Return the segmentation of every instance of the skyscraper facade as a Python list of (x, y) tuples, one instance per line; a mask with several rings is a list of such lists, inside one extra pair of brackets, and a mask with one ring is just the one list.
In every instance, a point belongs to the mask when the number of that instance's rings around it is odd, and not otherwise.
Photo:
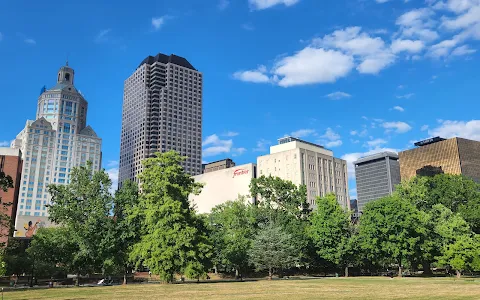
[(174, 55), (168, 56), (160, 53), (154, 57), (150, 56), (143, 60), (132, 75), (125, 81), (124, 87), (119, 176), (119, 184), (128, 179), (138, 182), (138, 176), (142, 169), (141, 161), (146, 158), (151, 157), (157, 152), (163, 152), (174, 150), (189, 158), (183, 164), (184, 170), (192, 175), (201, 174), (202, 170), (202, 90), (203, 82), (202, 73), (196, 70), (185, 58)]
[(323, 197), (327, 194), (334, 193), (339, 204), (346, 209), (350, 209), (350, 200), (348, 190), (348, 181), (347, 164), (345, 160), (340, 159), (333, 157), (333, 152), (321, 146), (292, 137), (285, 137), (278, 140), (280, 144), (270, 147), (270, 155), (261, 156), (257, 158), (257, 164), (258, 176), (273, 176), (288, 180), (298, 185), (306, 185), (307, 191), (307, 200), (312, 208), (316, 208), (316, 197)]
[(91, 160), (94, 170), (99, 170), (101, 165), (101, 147), (102, 141), (91, 127), (87, 125), (87, 116), (88, 104), (84, 97), (74, 86), (75, 72), (67, 63), (58, 72), (56, 85), (50, 89), (43, 88), (37, 102), (36, 120), (28, 120), (25, 127), (12, 142), (11, 147), (21, 150), (23, 157), (22, 175), (15, 227), (15, 236), (22, 237), (31, 237), (39, 227), (49, 226), (48, 213), (46, 207), (50, 202), (50, 196), (47, 190), (48, 184), (68, 184), (70, 180), (70, 173), (73, 167), (84, 165)]
[(400, 183), (400, 171), (399, 158), (397, 154), (392, 152), (384, 152), (361, 158), (354, 162), (358, 201), (357, 205), (359, 213), (363, 211), (364, 207), (367, 203), (392, 194), (396, 185)]

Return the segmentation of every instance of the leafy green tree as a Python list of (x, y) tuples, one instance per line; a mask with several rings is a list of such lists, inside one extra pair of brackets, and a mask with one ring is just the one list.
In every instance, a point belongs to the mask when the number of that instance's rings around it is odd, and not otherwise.
[(122, 186), (115, 194), (114, 200), (112, 228), (108, 232), (111, 259), (107, 260), (105, 267), (109, 270), (116, 270), (115, 265), (121, 268), (124, 275), (123, 283), (127, 284), (127, 275), (133, 266), (129, 264), (129, 254), (131, 251), (134, 244), (140, 240), (141, 221), (138, 214), (135, 214), (135, 210), (139, 203), (139, 192), (137, 184), (129, 180), (123, 182)]
[(39, 229), (32, 239), (30, 245), (26, 251), (30, 259), (32, 266), (35, 266), (35, 273), (42, 271), (49, 274), (44, 275), (52, 276), (54, 272), (60, 272), (64, 270), (67, 272), (75, 272), (82, 267), (76, 266), (79, 262), (74, 259), (75, 253), (78, 249), (75, 241), (71, 239), (72, 234), (69, 232), (68, 228), (60, 226), (61, 227), (43, 228)]
[(251, 195), (259, 195), (259, 200), (254, 210), (258, 225), (264, 225), (270, 223), (274, 223), (281, 226), (286, 232), (292, 236), (292, 240), (295, 245), (296, 253), (300, 260), (300, 265), (312, 265), (314, 261), (312, 246), (306, 234), (306, 229), (309, 224), (308, 220), (311, 210), (307, 201), (307, 194), (305, 185), (298, 186), (287, 180), (284, 180), (278, 177), (267, 176), (262, 176), (251, 181), (250, 188)]
[(278, 271), (295, 266), (298, 261), (298, 252), (292, 240), (292, 236), (284, 231), (281, 226), (270, 223), (260, 230), (252, 243), (252, 247), (249, 253), (249, 257), (251, 262), (256, 268), (259, 271), (264, 270), (268, 270), (269, 275), (269, 279), (271, 279), (275, 271)]
[(245, 198), (241, 197), (235, 201), (231, 201), (214, 207), (209, 215), (210, 225), (212, 229), (212, 239), (214, 243), (214, 262), (218, 265), (234, 268), (238, 277), (248, 266), (248, 253), (250, 249), (255, 232), (256, 220), (252, 211), (253, 207), (245, 202)]
[(444, 247), (443, 255), (438, 258), (440, 264), (448, 265), (452, 267), (456, 272), (457, 278), (461, 277), (462, 272), (469, 270), (472, 271), (479, 271), (480, 267), (478, 264), (478, 258), (480, 255), (480, 239), (478, 235), (474, 236), (463, 235), (458, 237), (455, 242)]
[(439, 174), (433, 177), (418, 176), (397, 186), (395, 194), (399, 197), (411, 201), (418, 209), (429, 212), (435, 204), (442, 204), (453, 212), (458, 213), (467, 221), (472, 229), (476, 233), (480, 233), (480, 185), (472, 180), (461, 175)]
[[(348, 264), (348, 255), (350, 247), (349, 242), (352, 231), (348, 214), (339, 205), (334, 194), (329, 194), (325, 197), (321, 198), (317, 198), (317, 208), (312, 214), (310, 218), (310, 225), (307, 229), (308, 235), (312, 240), (315, 246), (317, 254), (323, 259), (335, 265), (344, 265), (346, 269)], [(347, 268), (345, 274), (348, 276), (348, 270)]]
[(414, 261), (421, 249), (422, 242), (426, 239), (427, 230), (425, 224), (427, 215), (423, 212), (419, 210), (410, 202), (395, 196), (390, 196), (368, 203), (365, 208), (363, 214), (360, 219), (359, 236), (359, 244), (369, 260), (379, 265), (396, 263), (399, 267), (399, 276), (402, 276), (402, 263)]
[(111, 184), (108, 174), (103, 170), (97, 172), (93, 170), (92, 164), (89, 162), (84, 166), (77, 167), (72, 170), (70, 183), (66, 185), (49, 185), (49, 192), (52, 197), (51, 204), (48, 209), (51, 220), (57, 224), (64, 227), (69, 236), (70, 240), (76, 245), (72, 260), (72, 267), (77, 275), (83, 274), (97, 270), (102, 269), (104, 261), (109, 257), (110, 240), (108, 237), (108, 231), (112, 226), (113, 219), (111, 215), (113, 207), (113, 198), (109, 191)]
[(268, 176), (260, 176), (262, 177), (252, 179), (250, 186), (251, 195), (260, 195), (260, 200), (266, 207), (275, 207), (277, 211), (283, 211), (296, 218), (306, 218), (311, 211), (308, 204), (307, 199), (306, 186), (304, 185), (298, 186), (290, 181), (282, 179), (278, 177)]
[(190, 277), (199, 277), (205, 274), (210, 260), (212, 248), (204, 218), (195, 215), (195, 211), (191, 208), (188, 198), (191, 193), (199, 194), (201, 185), (194, 182), (193, 178), (185, 173), (181, 165), (184, 158), (174, 151), (163, 153), (156, 153), (156, 157), (149, 158), (143, 161), (144, 171), (140, 176), (142, 193), (132, 216), (140, 218), (141, 222), (141, 238), (133, 247), (130, 258), (149, 267), (152, 273), (160, 275), (161, 279), (167, 282), (172, 282), (176, 273), (185, 274)]
[(4, 250), (1, 250), (0, 253), (0, 277), (3, 276), (5, 276), (7, 272), (7, 266), (5, 260), (5, 255)]

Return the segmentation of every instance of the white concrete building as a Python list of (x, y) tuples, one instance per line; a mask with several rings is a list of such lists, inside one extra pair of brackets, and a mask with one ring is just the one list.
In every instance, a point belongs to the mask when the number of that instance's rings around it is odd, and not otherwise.
[(204, 186), (200, 195), (190, 195), (189, 199), (191, 204), (195, 206), (198, 213), (209, 213), (213, 207), (228, 201), (234, 201), (240, 196), (245, 196), (249, 202), (254, 203), (255, 198), (250, 196), (249, 187), (252, 178), (256, 177), (256, 164), (246, 164), (244, 165), (236, 166), (229, 168), (214, 171), (199, 175), (193, 177), (196, 182), (203, 183)]
[(35, 120), (28, 120), (25, 127), (12, 142), (11, 147), (21, 150), (24, 159), (15, 226), (15, 236), (20, 237), (31, 236), (39, 227), (49, 225), (46, 205), (50, 203), (50, 196), (47, 190), (48, 184), (68, 184), (70, 180), (70, 173), (73, 167), (83, 165), (88, 161), (92, 161), (94, 170), (99, 170), (101, 165), (101, 140), (86, 122), (88, 104), (81, 93), (74, 87), (74, 70), (68, 66), (68, 61), (66, 66), (61, 67), (57, 76), (57, 84), (51, 89), (43, 89), (38, 99), (37, 111)]
[(273, 176), (288, 180), (298, 185), (306, 185), (307, 191), (307, 199), (312, 208), (316, 207), (316, 197), (322, 197), (329, 193), (335, 193), (338, 201), (341, 206), (349, 209), (350, 205), (350, 201), (348, 191), (348, 181), (347, 164), (345, 160), (340, 159), (333, 157), (333, 152), (321, 146), (292, 137), (279, 138), (279, 145), (270, 147), (270, 154), (258, 157), (257, 160), (258, 176)]
[(137, 176), (142, 172), (143, 167), (141, 163), (144, 159), (151, 157), (157, 152), (163, 152), (174, 150), (189, 158), (183, 164), (185, 171), (192, 175), (202, 174), (202, 73), (196, 70), (185, 58), (174, 55), (168, 56), (160, 53), (154, 57), (150, 56), (144, 59), (130, 77), (124, 81), (124, 89), (119, 168), (119, 184), (128, 179), (138, 182)]

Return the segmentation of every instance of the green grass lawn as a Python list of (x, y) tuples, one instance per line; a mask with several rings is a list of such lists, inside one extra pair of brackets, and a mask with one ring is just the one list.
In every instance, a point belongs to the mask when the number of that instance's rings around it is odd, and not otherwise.
[(65, 300), (94, 299), (108, 300), (113, 299), (203, 299), (271, 299), (278, 300), (285, 299), (289, 300), (306, 299), (433, 299), (480, 299), (480, 279), (466, 279), (456, 280), (449, 278), (432, 279), (426, 278), (412, 278), (394, 279), (377, 277), (375, 278), (325, 278), (305, 280), (283, 280), (247, 282), (189, 284), (139, 284), (126, 286), (65, 288), (38, 290), (5, 292), (4, 299), (61, 299)]

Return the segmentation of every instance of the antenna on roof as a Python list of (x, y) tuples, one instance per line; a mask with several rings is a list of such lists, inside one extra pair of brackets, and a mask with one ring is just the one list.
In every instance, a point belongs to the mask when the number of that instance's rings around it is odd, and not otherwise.
[(66, 66), (68, 66), (68, 62), (69, 54), (67, 51), (66, 64)]

